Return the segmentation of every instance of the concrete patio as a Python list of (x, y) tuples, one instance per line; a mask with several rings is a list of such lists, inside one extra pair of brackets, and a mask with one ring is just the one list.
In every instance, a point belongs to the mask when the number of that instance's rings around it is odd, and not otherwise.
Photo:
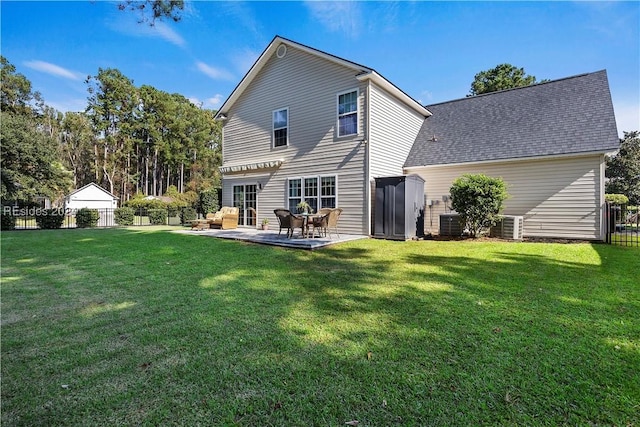
[(178, 231), (181, 233), (226, 239), (243, 241), (268, 245), (300, 249), (315, 250), (335, 244), (350, 241), (369, 238), (368, 236), (358, 235), (350, 235), (340, 233), (339, 238), (335, 233), (330, 236), (324, 237), (306, 238), (301, 236), (297, 231), (292, 238), (287, 238), (285, 229), (279, 234), (277, 229), (264, 230), (266, 231), (246, 227), (248, 228), (226, 229), (184, 230)]

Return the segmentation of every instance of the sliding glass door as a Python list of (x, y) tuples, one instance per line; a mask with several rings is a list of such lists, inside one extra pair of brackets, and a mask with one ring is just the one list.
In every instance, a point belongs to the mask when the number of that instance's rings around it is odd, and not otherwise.
[(257, 204), (257, 187), (255, 183), (250, 185), (233, 185), (233, 206), (239, 208), (239, 225), (250, 226), (256, 226)]

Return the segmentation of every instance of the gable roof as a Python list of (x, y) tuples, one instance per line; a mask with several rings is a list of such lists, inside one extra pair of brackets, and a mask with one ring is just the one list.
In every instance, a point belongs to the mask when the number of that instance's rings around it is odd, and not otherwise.
[(560, 155), (615, 151), (619, 145), (614, 113), (605, 70), (519, 88), (507, 90), (426, 106), (434, 115), (425, 120), (405, 163), (405, 167), (438, 165)]
[(245, 90), (260, 72), (265, 65), (282, 44), (296, 48), (308, 53), (325, 59), (353, 70), (356, 78), (361, 81), (370, 80), (377, 84), (425, 117), (432, 115), (426, 108), (379, 74), (373, 69), (290, 40), (276, 35), (249, 70), (217, 112), (215, 119), (220, 120), (224, 120), (225, 116)]
[(71, 196), (84, 190), (90, 187), (94, 187), (100, 190), (112, 198), (117, 200), (118, 198), (108, 191), (95, 183), (91, 183), (87, 184), (80, 188), (73, 191), (66, 196), (66, 198), (70, 198)]

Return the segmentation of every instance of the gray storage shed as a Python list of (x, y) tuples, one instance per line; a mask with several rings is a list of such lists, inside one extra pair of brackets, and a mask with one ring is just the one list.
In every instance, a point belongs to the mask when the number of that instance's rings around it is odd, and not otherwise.
[(424, 212), (425, 208), (424, 185), (425, 181), (418, 175), (375, 178), (375, 185), (374, 237), (395, 240), (407, 240), (424, 235)]

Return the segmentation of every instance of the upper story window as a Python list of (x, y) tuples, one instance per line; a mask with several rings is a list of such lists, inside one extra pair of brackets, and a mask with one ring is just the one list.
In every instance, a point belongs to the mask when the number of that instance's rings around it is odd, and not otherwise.
[(337, 98), (338, 108), (338, 137), (341, 137), (350, 135), (354, 135), (358, 133), (358, 90), (355, 90), (338, 94)]
[(288, 126), (289, 128), (288, 120), (289, 112), (288, 108), (284, 108), (277, 110), (273, 111), (273, 143), (274, 147), (287, 146), (288, 144)]

